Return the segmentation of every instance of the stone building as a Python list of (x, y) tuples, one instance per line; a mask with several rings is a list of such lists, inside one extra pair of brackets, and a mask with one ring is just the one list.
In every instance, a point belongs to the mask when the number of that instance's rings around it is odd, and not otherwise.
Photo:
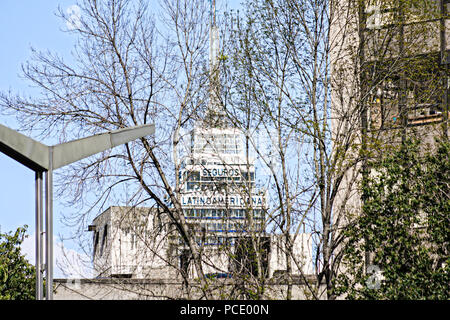
[[(358, 184), (365, 174), (377, 174), (367, 165), (369, 159), (380, 158), (389, 153), (392, 147), (412, 136), (418, 137), (428, 147), (433, 147), (435, 137), (448, 137), (449, 133), (448, 121), (450, 88), (450, 0), (395, 0), (389, 1), (375, 0), (359, 1), (337, 0), (332, 7), (332, 19), (330, 30), (331, 108), (332, 118), (331, 123), (333, 138), (337, 145), (346, 139), (356, 146), (355, 151), (344, 160), (350, 163), (355, 163), (344, 176), (335, 207), (351, 216), (361, 212), (362, 201)], [(368, 266), (371, 262), (371, 253), (366, 253), (365, 261)], [(339, 223), (344, 224), (350, 220), (340, 219)]]

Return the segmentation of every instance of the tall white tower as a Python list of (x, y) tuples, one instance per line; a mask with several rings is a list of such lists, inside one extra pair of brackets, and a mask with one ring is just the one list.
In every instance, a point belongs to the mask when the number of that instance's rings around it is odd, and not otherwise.
[(195, 233), (197, 243), (201, 245), (217, 246), (224, 245), (233, 245), (238, 237), (245, 235), (250, 230), (263, 232), (266, 197), (266, 190), (256, 190), (254, 159), (247, 156), (244, 146), (244, 136), (241, 131), (227, 124), (225, 120), (225, 112), (220, 97), (221, 88), (220, 81), (219, 44), (219, 37), (215, 12), (215, 0), (211, 0), (210, 31), (210, 97), (205, 119), (199, 121), (190, 134), (191, 141), (190, 152), (184, 160), (180, 174), (182, 186), (181, 202), (185, 216)]

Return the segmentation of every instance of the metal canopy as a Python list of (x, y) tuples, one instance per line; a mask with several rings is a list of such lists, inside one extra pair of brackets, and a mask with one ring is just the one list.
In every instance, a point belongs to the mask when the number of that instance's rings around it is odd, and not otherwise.
[(0, 151), (15, 160), (34, 171), (42, 172), (48, 170), (50, 166), (49, 163), (49, 148), (53, 148), (52, 170), (54, 170), (79, 160), (114, 147), (154, 133), (155, 129), (153, 124), (138, 126), (116, 130), (60, 144), (50, 147), (39, 142), (5, 126), (0, 124)]
[(10, 157), (34, 171), (40, 171), (38, 172), (46, 171), (48, 168), (49, 159), (48, 146), (45, 145), (22, 134), (18, 132), (0, 124), (0, 151)]

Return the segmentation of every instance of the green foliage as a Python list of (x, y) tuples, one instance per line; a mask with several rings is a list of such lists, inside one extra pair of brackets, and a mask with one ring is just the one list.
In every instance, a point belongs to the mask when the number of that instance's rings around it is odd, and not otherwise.
[(9, 233), (3, 234), (0, 233), (0, 300), (30, 300), (35, 299), (35, 269), (25, 258), (21, 251), (20, 246), (26, 236), (25, 234), (27, 226), (22, 227), (24, 228), (19, 227), (14, 234)]
[[(450, 231), (450, 193), (449, 182), (450, 163), (449, 159), (450, 147), (448, 140), (436, 142), (437, 148), (426, 153), (418, 141), (409, 140), (385, 158), (371, 163), (371, 173), (362, 184), (364, 199), (362, 214), (345, 230), (349, 245), (344, 250), (343, 262), (348, 271), (338, 277), (336, 288), (338, 294), (345, 294), (348, 299), (449, 299), (450, 267), (449, 241)], [(379, 267), (383, 276), (377, 279), (367, 270), (370, 265)], [(379, 287), (371, 286), (373, 280), (379, 281)], [(370, 253), (369, 263), (366, 260), (366, 253)]]

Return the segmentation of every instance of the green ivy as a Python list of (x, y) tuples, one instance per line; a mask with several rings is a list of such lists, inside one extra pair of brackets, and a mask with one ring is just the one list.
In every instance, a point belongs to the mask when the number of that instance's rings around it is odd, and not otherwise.
[[(449, 299), (450, 267), (450, 175), (450, 145), (448, 140), (436, 141), (437, 148), (426, 152), (418, 140), (410, 139), (384, 158), (370, 163), (371, 173), (361, 184), (364, 200), (361, 213), (345, 232), (348, 239), (342, 260), (347, 271), (339, 275), (336, 285), (336, 292), (344, 295), (349, 299)], [(365, 271), (370, 264), (380, 268), (382, 275), (377, 288), (368, 286), (368, 282), (373, 275)], [(365, 252), (371, 252), (371, 261), (366, 265)]]

